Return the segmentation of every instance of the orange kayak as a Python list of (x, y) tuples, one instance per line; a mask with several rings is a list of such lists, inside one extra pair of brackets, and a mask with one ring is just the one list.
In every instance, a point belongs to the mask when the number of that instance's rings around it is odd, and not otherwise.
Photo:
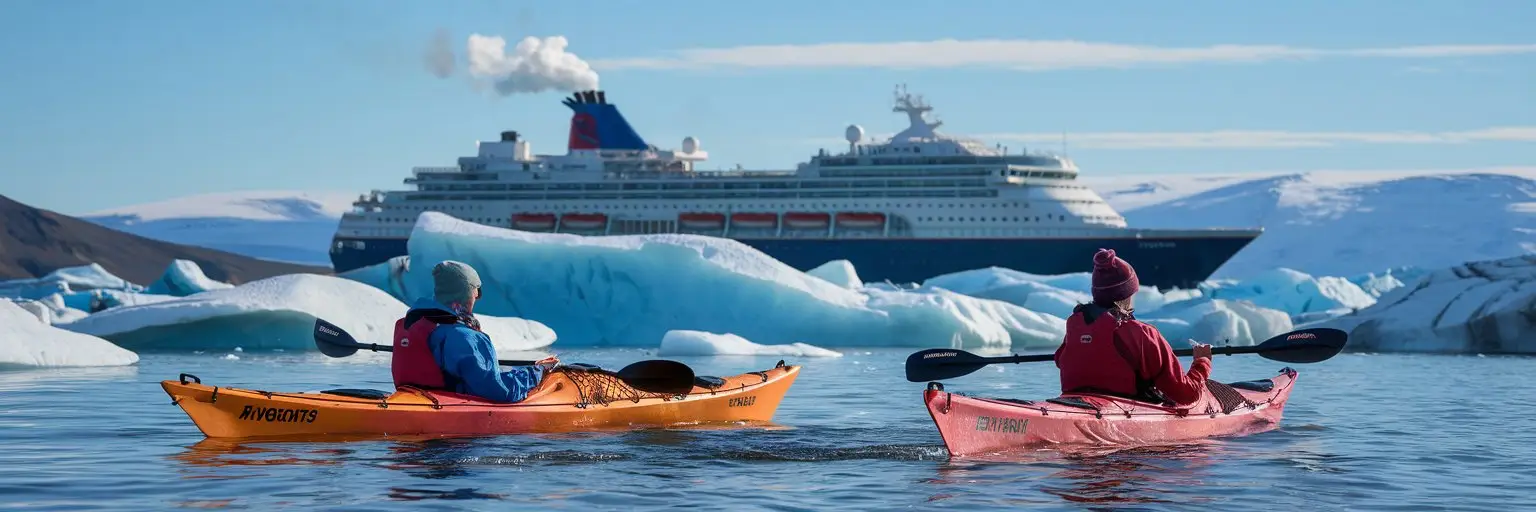
[(663, 395), (636, 390), (610, 374), (576, 371), (551, 373), (524, 401), (513, 404), (496, 403), (461, 394), (404, 388), (391, 392), (360, 389), (340, 389), (308, 393), (275, 392), (204, 385), (196, 376), (182, 374), (178, 380), (161, 381), (162, 387), (208, 438), (254, 438), (296, 436), (360, 435), (487, 435), (542, 432), (565, 432), (731, 422), (769, 422), (801, 368), (779, 361), (775, 368), (722, 378), (700, 377), (687, 394)]

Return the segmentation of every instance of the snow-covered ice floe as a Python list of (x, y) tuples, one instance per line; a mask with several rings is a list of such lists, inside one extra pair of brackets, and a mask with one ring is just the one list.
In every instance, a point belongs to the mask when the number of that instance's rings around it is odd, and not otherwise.
[(794, 343), (779, 345), (764, 345), (755, 343), (740, 336), (729, 333), (714, 333), (686, 330), (673, 330), (666, 333), (663, 338), (657, 355), (665, 357), (733, 355), (748, 356), (826, 357), (841, 357), (842, 353), (802, 343)]
[(8, 370), (55, 367), (123, 366), (137, 363), (139, 358), (136, 354), (97, 337), (64, 330), (43, 323), (34, 313), (11, 301), (0, 299), (0, 370)]
[[(105, 338), (125, 347), (137, 350), (253, 350), (276, 349), (305, 351), (316, 348), (313, 336), (314, 319), (319, 318), (340, 326), (360, 342), (392, 345), (393, 323), (405, 314), (408, 306), (379, 289), (342, 278), (307, 274), (277, 276), (228, 288), (152, 303), (111, 308), (63, 326), (73, 331)], [(555, 332), (538, 323), (520, 319), (478, 315), (484, 331), (490, 335), (498, 351), (523, 351), (546, 347), (555, 341)]]
[(965, 348), (1056, 345), (1064, 334), (1063, 320), (999, 301), (984, 300), (942, 290), (897, 292), (866, 287), (850, 289), (795, 269), (735, 240), (689, 235), (641, 235), (598, 237), (524, 232), (478, 225), (432, 211), (420, 215), (408, 243), (410, 257), (347, 273), (344, 277), (367, 282), (410, 301), (432, 289), (431, 267), (442, 260), (460, 260), (476, 268), (485, 284), (477, 312), (538, 320), (557, 331), (564, 346), (652, 346), (671, 329), (732, 333), (765, 344), (807, 343), (823, 347), (874, 346), (957, 346)]
[(1536, 354), (1536, 254), (1490, 261), (1473, 262), (1431, 272), (1411, 285), (1401, 287), (1384, 294), (1375, 305), (1350, 315), (1306, 325), (1339, 328), (1351, 333), (1347, 350), (1369, 352), (1419, 352), (1442, 353), (1515, 354)]

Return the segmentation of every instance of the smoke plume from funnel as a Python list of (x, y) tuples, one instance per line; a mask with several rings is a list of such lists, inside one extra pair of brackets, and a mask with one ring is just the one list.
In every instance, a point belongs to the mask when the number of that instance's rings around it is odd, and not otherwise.
[(562, 35), (544, 38), (526, 37), (519, 41), (510, 54), (506, 51), (506, 41), (503, 37), (473, 34), (468, 37), (467, 48), (468, 71), (472, 77), (489, 80), (497, 93), (503, 96), (521, 93), (534, 93), (553, 90), (566, 92), (597, 89), (598, 75), (585, 60), (567, 51), (568, 41)]

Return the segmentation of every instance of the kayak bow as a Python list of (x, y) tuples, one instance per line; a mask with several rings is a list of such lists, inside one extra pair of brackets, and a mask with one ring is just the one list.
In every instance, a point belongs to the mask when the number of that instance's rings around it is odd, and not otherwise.
[(1101, 394), (1071, 393), (1039, 401), (972, 397), (944, 391), (942, 383), (930, 382), (924, 392), (925, 403), (950, 454), (956, 456), (997, 452), (1032, 446), (1065, 444), (1110, 445), (1138, 445), (1185, 441), (1216, 436), (1247, 434), (1272, 428), (1281, 420), (1284, 406), (1294, 385), (1298, 372), (1288, 367), (1272, 378), (1226, 384), (1209, 380), (1200, 399), (1186, 407), (1167, 407)]
[(161, 381), (162, 387), (208, 438), (249, 438), (340, 435), (488, 435), (539, 432), (565, 432), (723, 422), (769, 422), (801, 368), (779, 361), (775, 368), (722, 378), (700, 376), (691, 390), (673, 396), (636, 390), (608, 373), (561, 370), (550, 374), (522, 402), (507, 404), (490, 402), (466, 395), (404, 387), (392, 393), (376, 390), (343, 389), (298, 393), (261, 391), (204, 385), (196, 376), (182, 374), (178, 380)]

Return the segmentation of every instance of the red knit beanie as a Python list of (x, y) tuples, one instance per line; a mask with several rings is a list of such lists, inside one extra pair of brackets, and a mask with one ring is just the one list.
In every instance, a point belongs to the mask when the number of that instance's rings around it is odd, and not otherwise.
[(1095, 303), (1106, 306), (1133, 296), (1139, 290), (1139, 280), (1130, 264), (1116, 256), (1114, 251), (1110, 249), (1101, 249), (1093, 256), (1092, 287), (1092, 296)]

